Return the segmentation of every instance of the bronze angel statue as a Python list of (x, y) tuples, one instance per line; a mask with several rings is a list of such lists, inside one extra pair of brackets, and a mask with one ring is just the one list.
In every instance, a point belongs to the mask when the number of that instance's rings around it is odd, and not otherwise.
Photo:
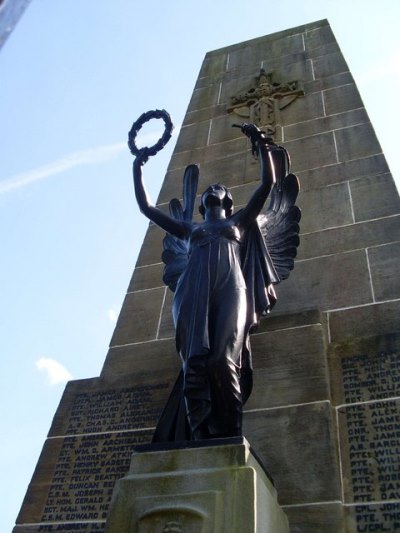
[[(170, 201), (170, 216), (152, 205), (142, 180), (142, 167), (149, 157), (147, 148), (138, 150), (133, 169), (136, 199), (143, 214), (167, 232), (163, 245), (164, 281), (174, 293), (172, 311), (176, 334), (176, 347), (181, 359), (182, 369), (159, 421), (153, 438), (154, 442), (193, 440), (242, 436), (242, 409), (252, 390), (252, 367), (249, 334), (254, 331), (260, 318), (271, 310), (276, 301), (274, 285), (287, 278), (293, 268), (298, 244), (300, 210), (294, 205), (300, 188), (296, 176), (290, 173), (290, 162), (287, 150), (277, 145), (253, 124), (241, 124), (241, 132), (251, 139), (253, 152), (258, 156), (260, 165), (260, 183), (244, 208), (234, 213), (232, 195), (223, 184), (210, 185), (202, 194), (199, 209), (204, 221), (197, 223), (192, 221), (199, 175), (198, 167), (194, 165), (187, 166), (183, 180), (183, 205), (177, 198)], [(271, 192), (270, 205), (264, 214), (262, 208)]]

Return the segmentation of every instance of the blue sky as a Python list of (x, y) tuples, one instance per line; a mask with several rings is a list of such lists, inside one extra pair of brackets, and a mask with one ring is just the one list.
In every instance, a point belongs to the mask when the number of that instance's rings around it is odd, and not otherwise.
[[(396, 0), (345, 2), (341, 0), (258, 2), (215, 0), (190, 1), (76, 0), (65, 2), (33, 0), (0, 53), (0, 114), (2, 126), (0, 136), (0, 240), (3, 254), (0, 262), (1, 406), (0, 462), (2, 471), (0, 530), (10, 532), (67, 380), (98, 376), (147, 225), (135, 204), (131, 176), (132, 157), (126, 147), (127, 133), (134, 119), (147, 109), (162, 108), (168, 109), (178, 131), (204, 56), (211, 50), (327, 17), (352, 71), (395, 178), (400, 176), (396, 127), (399, 121), (400, 38), (398, 28), (400, 9)], [(173, 138), (168, 147), (146, 166), (146, 180), (155, 200), (175, 141)]]

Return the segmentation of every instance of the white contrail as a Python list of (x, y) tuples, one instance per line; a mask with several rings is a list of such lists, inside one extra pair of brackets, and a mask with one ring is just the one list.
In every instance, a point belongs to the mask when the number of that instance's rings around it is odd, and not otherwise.
[(33, 183), (63, 172), (72, 168), (83, 165), (88, 165), (97, 164), (109, 161), (117, 157), (123, 150), (127, 150), (127, 145), (123, 142), (106, 145), (101, 146), (72, 153), (53, 162), (35, 169), (15, 175), (0, 182), (0, 194), (9, 192), (16, 189), (19, 189)]

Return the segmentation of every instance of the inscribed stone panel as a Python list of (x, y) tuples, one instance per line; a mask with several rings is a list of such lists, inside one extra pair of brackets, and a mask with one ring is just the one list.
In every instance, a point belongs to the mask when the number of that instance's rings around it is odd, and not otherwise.
[(348, 531), (367, 532), (373, 532), (371, 531), (393, 533), (400, 531), (400, 503), (396, 502), (391, 503), (373, 504), (359, 504), (352, 506), (345, 507), (346, 519), (346, 523)]
[(330, 345), (329, 355), (330, 373), (332, 384), (332, 400), (335, 405), (350, 403), (365, 402), (400, 396), (400, 333), (373, 337), (366, 337), (348, 341), (344, 343)]
[(147, 443), (151, 441), (151, 431), (128, 431), (117, 433), (107, 433), (48, 439), (45, 444), (16, 523), (94, 521), (105, 520), (115, 482), (126, 474), (129, 468), (132, 452), (135, 445)]
[(368, 403), (360, 403), (342, 407), (338, 410), (339, 420), (340, 441), (344, 484), (344, 490), (345, 502), (353, 502), (357, 503), (375, 501), (400, 500), (400, 400), (382, 400)]
[(328, 401), (306, 405), (276, 409), (270, 409), (247, 413), (244, 417), (244, 434), (271, 474), (278, 492), (280, 505), (302, 503), (331, 501), (340, 499), (340, 491), (339, 472), (336, 451), (332, 415), (332, 411)]
[(110, 344), (112, 346), (134, 343), (156, 339), (160, 314), (165, 291), (164, 287), (152, 289), (127, 294), (124, 300), (123, 305)]
[(373, 175), (355, 180), (350, 182), (355, 218), (356, 221), (367, 220), (396, 214), (400, 213), (400, 201), (396, 186), (390, 173), (383, 173), (385, 174)]
[[(371, 272), (372, 282), (376, 301), (389, 300), (400, 298), (400, 278), (399, 274), (400, 254), (400, 242), (398, 242), (375, 247), (368, 249), (368, 255)], [(400, 239), (400, 233), (392, 237)]]

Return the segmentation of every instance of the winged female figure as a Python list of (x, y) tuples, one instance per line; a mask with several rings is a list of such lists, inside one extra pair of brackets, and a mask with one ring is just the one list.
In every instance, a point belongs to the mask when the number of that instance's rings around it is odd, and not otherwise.
[[(300, 212), (295, 203), (299, 188), (297, 177), (289, 172), (290, 162), (287, 150), (277, 145), (253, 124), (241, 124), (241, 131), (251, 139), (253, 152), (258, 155), (260, 166), (260, 183), (244, 208), (234, 213), (232, 195), (223, 184), (210, 185), (202, 194), (199, 209), (204, 221), (197, 223), (192, 221), (199, 174), (198, 167), (192, 164), (184, 171), (183, 204), (175, 198), (170, 203), (170, 216), (152, 205), (142, 180), (142, 167), (149, 155), (146, 148), (140, 150), (134, 162), (133, 171), (136, 199), (143, 214), (167, 232), (164, 242), (163, 260), (165, 264), (164, 281), (174, 292), (172, 311), (176, 334), (176, 346), (182, 362), (182, 369), (156, 429), (153, 441), (173, 441), (231, 437), (242, 435), (242, 409), (252, 389), (252, 369), (249, 335), (256, 327), (260, 317), (270, 311), (276, 300), (274, 285), (286, 278), (293, 267), (298, 243)], [(265, 214), (260, 213), (271, 192), (271, 203)]]

